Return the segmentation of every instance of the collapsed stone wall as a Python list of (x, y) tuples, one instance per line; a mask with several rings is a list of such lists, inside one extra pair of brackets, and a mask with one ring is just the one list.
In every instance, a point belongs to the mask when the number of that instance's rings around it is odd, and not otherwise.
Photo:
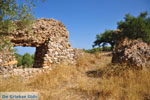
[[(23, 46), (23, 47), (27, 46), (32, 47), (36, 47), (36, 51), (35, 56), (33, 67), (37, 68), (50, 66), (53, 64), (65, 61), (72, 63), (73, 63), (74, 59), (74, 51), (71, 47), (70, 43), (69, 42), (69, 33), (64, 25), (60, 22), (56, 20), (52, 19), (38, 19), (34, 21), (34, 22), (31, 29), (30, 30), (26, 28), (21, 30), (19, 29), (14, 30), (13, 33), (11, 33), (9, 37), (11, 40), (12, 44), (11, 48), (15, 47), (16, 46)], [(17, 64), (14, 56), (14, 52), (10, 52), (10, 49), (9, 51), (7, 45), (4, 49), (3, 47), (2, 50), (0, 53), (0, 68), (2, 69), (6, 67), (15, 66)], [(0, 42), (0, 45), (2, 45), (2, 42)], [(10, 63), (10, 62), (14, 62), (15, 63)]]
[(142, 42), (142, 40), (130, 40), (126, 38), (127, 39), (125, 39), (121, 41), (120, 42), (117, 46), (115, 51), (113, 52), (112, 63), (121, 63), (121, 64), (125, 63), (129, 65), (131, 65), (135, 67), (141, 67), (139, 68), (143, 67), (148, 66), (150, 65), (150, 46), (146, 43)]

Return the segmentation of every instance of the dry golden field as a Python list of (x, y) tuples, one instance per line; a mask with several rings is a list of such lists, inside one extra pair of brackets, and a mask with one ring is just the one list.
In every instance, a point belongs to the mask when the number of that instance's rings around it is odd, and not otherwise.
[(108, 53), (102, 53), (88, 54), (88, 53), (83, 56), (79, 57), (78, 60), (77, 64), (73, 65), (63, 64), (55, 65), (54, 69), (45, 73), (35, 75), (35, 77), (30, 79), (24, 82), (19, 78), (21, 77), (14, 77), (1, 80), (0, 81), (0, 92), (33, 92), (38, 92), (39, 96), (39, 100), (150, 100), (150, 71), (148, 70), (138, 70), (132, 69), (126, 66), (114, 65), (111, 64), (111, 55)]

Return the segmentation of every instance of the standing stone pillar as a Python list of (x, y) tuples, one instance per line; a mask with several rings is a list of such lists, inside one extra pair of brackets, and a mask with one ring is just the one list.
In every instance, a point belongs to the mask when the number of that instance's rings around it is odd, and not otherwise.
[(73, 60), (74, 56), (74, 51), (70, 46), (69, 41), (65, 41), (54, 38), (49, 38), (46, 42), (39, 47), (36, 48), (35, 59), (33, 67), (36, 68), (43, 67), (47, 67), (53, 65), (51, 64), (56, 64), (62, 62), (66, 62), (73, 63), (74, 59)]

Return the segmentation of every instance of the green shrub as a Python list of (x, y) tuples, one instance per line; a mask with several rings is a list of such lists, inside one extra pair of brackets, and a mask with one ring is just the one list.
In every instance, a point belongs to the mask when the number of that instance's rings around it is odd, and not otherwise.
[(30, 55), (29, 53), (25, 53), (23, 56), (17, 53), (15, 53), (15, 56), (18, 63), (17, 66), (20, 67), (18, 66), (31, 67), (33, 65), (34, 61), (34, 54)]
[(25, 53), (22, 59), (22, 65), (28, 67), (32, 66), (33, 62), (32, 56), (28, 53)]
[(21, 66), (22, 64), (22, 55), (15, 53), (16, 60), (18, 61), (17, 66)]
[(105, 51), (111, 51), (111, 47), (105, 46), (102, 48), (98, 48), (100, 47), (96, 48), (88, 49), (89, 50), (83, 49), (86, 53), (93, 53)]
[(100, 52), (102, 51), (102, 48), (95, 48), (86, 50), (85, 49), (83, 50), (87, 53), (91, 53)]

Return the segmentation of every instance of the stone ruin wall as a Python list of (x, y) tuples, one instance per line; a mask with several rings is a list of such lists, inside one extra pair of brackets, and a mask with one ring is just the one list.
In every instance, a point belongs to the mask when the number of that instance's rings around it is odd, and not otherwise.
[(135, 40), (131, 40), (127, 38), (126, 38), (122, 40), (121, 39), (120, 44), (119, 43), (113, 53), (112, 62), (112, 63), (125, 64), (126, 64), (135, 68), (146, 68), (150, 66), (150, 46), (146, 43), (144, 42), (140, 39)]
[[(73, 63), (74, 59), (74, 50), (71, 46), (69, 42), (69, 33), (65, 27), (62, 23), (56, 20), (52, 19), (38, 19), (33, 23), (31, 31), (27, 29), (19, 30), (14, 30), (14, 31), (10, 36), (9, 38), (11, 38), (12, 46), (10, 46), (11, 51), (15, 46), (23, 46), (23, 47), (27, 46), (32, 47), (36, 47), (36, 49), (33, 67), (35, 68), (48, 67), (52, 65), (53, 64), (61, 62), (68, 62)], [(3, 47), (0, 53), (0, 68), (1, 70), (4, 69), (15, 67), (17, 63), (14, 56), (14, 52), (10, 52), (8, 49), (8, 47), (7, 45), (4, 49)], [(2, 45), (2, 42), (0, 42), (0, 45)]]

